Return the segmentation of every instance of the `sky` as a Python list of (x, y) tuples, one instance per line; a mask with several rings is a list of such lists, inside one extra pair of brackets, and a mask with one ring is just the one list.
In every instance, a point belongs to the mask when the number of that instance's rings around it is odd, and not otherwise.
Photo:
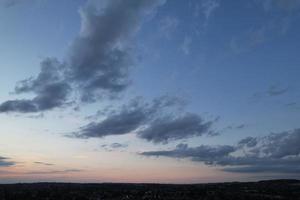
[(300, 0), (294, 0), (150, 0), (0, 0), (0, 171), (0, 183), (55, 181), (60, 182), (134, 182), (159, 183), (196, 183), (258, 180), (284, 178), (300, 178), (300, 79)]

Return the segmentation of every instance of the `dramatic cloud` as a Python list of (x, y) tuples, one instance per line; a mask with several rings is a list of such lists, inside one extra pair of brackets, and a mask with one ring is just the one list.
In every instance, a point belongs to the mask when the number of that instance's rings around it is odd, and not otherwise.
[(208, 165), (223, 166), (224, 171), (249, 173), (260, 172), (296, 173), (300, 173), (300, 129), (294, 129), (296, 130), (279, 133), (273, 133), (267, 136), (261, 137), (248, 137), (242, 140), (235, 146), (210, 146), (204, 145), (197, 147), (189, 147), (184, 144), (180, 144), (174, 150), (156, 151), (142, 152), (141, 155), (148, 156), (162, 156), (176, 158), (189, 158), (194, 161), (203, 162)]
[(45, 59), (41, 64), (41, 73), (35, 78), (30, 78), (19, 82), (15, 89), (16, 94), (33, 92), (36, 96), (32, 99), (26, 99), (10, 100), (0, 104), (0, 112), (20, 112), (24, 113), (31, 112), (36, 112), (48, 110), (66, 105), (69, 97), (79, 95), (80, 101), (85, 102), (95, 101), (103, 97), (113, 97), (117, 94), (126, 89), (130, 82), (128, 76), (130, 68), (133, 64), (133, 59), (130, 50), (130, 41), (142, 23), (143, 16), (151, 12), (151, 10), (165, 2), (161, 0), (155, 0), (151, 1), (145, 0), (138, 1), (122, 0), (116, 0), (114, 1), (106, 1), (99, 7), (90, 1), (80, 10), (81, 18), (81, 31), (79, 35), (73, 42), (70, 48), (66, 61), (62, 63), (52, 58)]
[(3, 167), (15, 165), (15, 162), (9, 161), (9, 158), (3, 157), (0, 156), (0, 167)]
[(121, 107), (120, 109), (112, 111), (105, 119), (99, 122), (92, 122), (89, 124), (80, 128), (78, 132), (73, 133), (73, 136), (81, 138), (102, 137), (112, 135), (121, 135), (131, 133), (135, 133), (140, 138), (156, 143), (166, 143), (170, 141), (196, 136), (200, 136), (204, 134), (210, 134), (212, 133), (211, 129), (212, 121), (205, 122), (199, 115), (190, 113), (178, 112), (184, 103), (180, 99), (164, 96), (153, 100), (151, 103), (147, 103), (140, 99), (135, 99), (128, 104)]

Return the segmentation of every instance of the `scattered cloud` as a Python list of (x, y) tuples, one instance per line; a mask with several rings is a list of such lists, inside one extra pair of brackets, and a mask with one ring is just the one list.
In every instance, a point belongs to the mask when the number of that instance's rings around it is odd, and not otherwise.
[(248, 126), (245, 124), (241, 124), (237, 125), (230, 125), (222, 129), (221, 132), (228, 131), (237, 130), (241, 130), (246, 128)]
[(85, 138), (98, 137), (103, 137), (113, 135), (122, 135), (130, 133), (135, 133), (140, 138), (155, 143), (167, 143), (170, 141), (196, 136), (207, 135), (213, 134), (211, 127), (214, 122), (212, 121), (206, 121), (196, 114), (189, 113), (183, 111), (184, 102), (181, 99), (167, 96), (163, 96), (155, 99), (150, 103), (147, 103), (140, 98), (132, 100), (128, 105), (124, 105), (119, 109), (111, 111), (106, 118), (99, 122), (92, 122), (85, 126), (81, 127), (79, 131), (72, 133), (71, 137)]
[(270, 86), (267, 92), (268, 95), (271, 96), (277, 96), (282, 95), (288, 92), (289, 90), (289, 88), (288, 87), (284, 88), (281, 87), (277, 85), (274, 85)]
[(114, 148), (125, 148), (129, 146), (126, 144), (117, 143), (113, 143), (109, 145), (111, 146), (109, 147)]
[(65, 170), (57, 170), (41, 171), (33, 171), (25, 172), (25, 174), (39, 175), (44, 174), (59, 174), (72, 173), (81, 172), (84, 170), (78, 169), (67, 169)]
[(162, 156), (176, 158), (190, 158), (194, 161), (200, 161), (210, 165), (214, 163), (215, 163), (215, 161), (222, 158), (235, 151), (235, 148), (227, 145), (212, 147), (213, 146), (203, 145), (196, 147), (190, 147), (186, 144), (178, 144), (175, 149), (171, 150), (155, 151), (142, 152), (141, 155), (148, 156)]
[(292, 15), (286, 14), (288, 15), (283, 15), (277, 18), (272, 17), (264, 19), (265, 23), (264, 21), (259, 27), (253, 27), (238, 36), (233, 38), (231, 42), (232, 49), (234, 50), (234, 46), (235, 48), (237, 53), (244, 52), (246, 52), (250, 50), (260, 46), (265, 43), (279, 38), (285, 35), (289, 30), (293, 21)]
[(24, 113), (45, 111), (60, 107), (69, 104), (68, 100), (70, 97), (75, 98), (71, 102), (75, 101), (79, 95), (80, 102), (92, 102), (100, 99), (106, 97), (112, 98), (126, 89), (130, 82), (129, 77), (129, 72), (134, 60), (130, 50), (131, 46), (129, 45), (132, 40), (132, 37), (137, 31), (141, 25), (143, 16), (148, 14), (156, 7), (165, 3), (161, 0), (148, 1), (146, 0), (136, 1), (108, 1), (99, 8), (96, 4), (90, 1), (80, 9), (81, 21), (81, 32), (71, 44), (67, 58), (63, 63), (54, 58), (47, 58), (41, 62), (41, 71), (36, 78), (30, 78), (19, 82), (15, 89), (16, 94), (27, 93), (34, 93), (36, 96), (32, 99), (19, 99), (6, 101), (0, 104), (0, 112), (19, 112)]
[(124, 149), (128, 147), (128, 144), (124, 144), (115, 142), (116, 143), (106, 144), (101, 145), (101, 149), (102, 148), (107, 151), (111, 151), (120, 150)]
[(266, 41), (266, 35), (269, 35), (268, 32), (271, 31), (271, 28), (267, 28), (266, 26), (261, 26), (263, 27), (255, 28), (254, 28), (243, 33), (236, 37), (233, 37), (230, 42), (230, 47), (233, 52), (238, 54), (241, 53), (248, 51), (262, 44)]
[(0, 167), (5, 167), (15, 165), (15, 162), (11, 161), (9, 161), (9, 158), (5, 157), (1, 157), (0, 155)]
[(67, 99), (71, 89), (70, 85), (63, 80), (61, 70), (65, 68), (60, 62), (53, 58), (46, 58), (41, 64), (41, 71), (36, 78), (31, 78), (18, 82), (15, 88), (15, 93), (19, 94), (24, 93), (32, 92), (36, 95), (33, 99), (29, 100), (25, 99), (17, 100), (12, 100), (4, 102), (0, 105), (0, 112), (19, 112), (23, 113), (34, 112), (38, 112), (52, 109), (57, 107), (61, 107), (66, 104)]
[(297, 103), (295, 102), (291, 102), (284, 105), (287, 105), (285, 106), (292, 107), (297, 106)]
[(251, 96), (251, 100), (253, 100), (257, 101), (267, 97), (275, 97), (283, 95), (289, 92), (290, 92), (290, 87), (283, 87), (282, 85), (278, 84), (274, 84), (270, 86), (264, 91), (256, 92)]
[(295, 102), (289, 102), (291, 103), (287, 103), (283, 105), (289, 108), (296, 109), (294, 110), (299, 110), (300, 108), (299, 103)]
[(248, 137), (239, 141), (237, 145), (233, 146), (226, 145), (220, 146), (211, 146), (203, 145), (196, 147), (190, 147), (186, 144), (177, 145), (175, 149), (170, 150), (142, 152), (141, 155), (148, 156), (160, 156), (176, 158), (189, 158), (194, 161), (202, 162), (208, 165), (218, 166), (222, 166), (222, 170), (232, 172), (246, 173), (263, 172), (292, 173), (300, 173), (300, 148), (299, 144), (300, 140), (300, 129), (295, 129), (295, 130), (278, 133), (272, 133), (266, 136), (260, 137)]
[(33, 163), (35, 163), (35, 164), (47, 166), (52, 166), (55, 164), (43, 162), (38, 161)]

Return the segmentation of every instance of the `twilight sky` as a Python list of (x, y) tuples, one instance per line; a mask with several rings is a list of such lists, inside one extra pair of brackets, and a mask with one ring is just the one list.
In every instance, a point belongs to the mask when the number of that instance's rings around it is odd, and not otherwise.
[(78, 0), (0, 0), (0, 149), (0, 183), (48, 181), (89, 182), (141, 182), (182, 183), (236, 181), (249, 181), (274, 178), (300, 178), (300, 32), (300, 0), (294, 0)]

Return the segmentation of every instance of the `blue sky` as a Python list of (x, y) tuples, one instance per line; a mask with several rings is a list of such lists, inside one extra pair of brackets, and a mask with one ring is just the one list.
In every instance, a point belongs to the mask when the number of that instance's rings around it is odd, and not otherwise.
[(0, 0), (0, 71), (2, 75), (0, 87), (0, 175), (2, 182), (52, 181), (97, 182), (203, 182), (256, 180), (266, 178), (298, 177), (300, 173), (299, 125), (300, 113), (299, 77), (300, 51), (300, 0), (253, 0), (249, 1), (195, 0), (184, 1), (176, 0), (164, 0), (142, 1), (128, 0), (98, 1)]

